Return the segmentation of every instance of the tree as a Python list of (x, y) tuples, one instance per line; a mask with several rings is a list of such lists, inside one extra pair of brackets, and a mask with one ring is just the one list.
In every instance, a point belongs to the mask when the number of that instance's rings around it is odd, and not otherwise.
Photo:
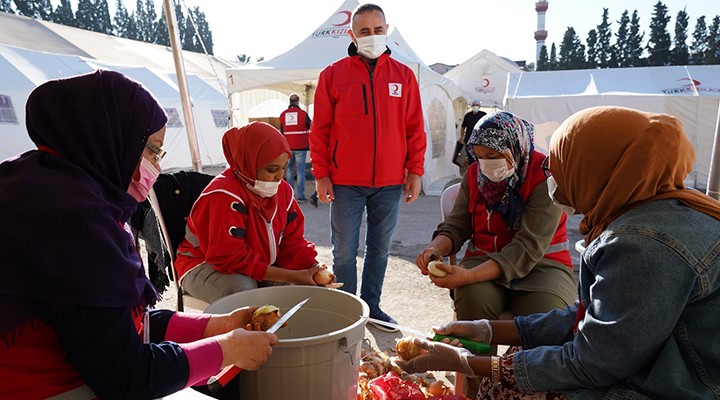
[(705, 55), (707, 51), (707, 44), (708, 40), (707, 27), (705, 21), (705, 16), (701, 16), (696, 21), (695, 29), (693, 33), (693, 40), (690, 48), (692, 60), (692, 64), (699, 65), (703, 65), (705, 62)]
[(75, 18), (78, 28), (82, 29), (91, 30), (95, 31), (95, 20), (94, 16), (95, 12), (94, 7), (92, 0), (78, 0), (77, 6), (77, 10), (75, 14)]
[(558, 68), (558, 61), (556, 47), (555, 43), (553, 42), (551, 46), (551, 49), (548, 64), (548, 70), (557, 70)]
[(157, 44), (167, 46), (171, 46), (169, 37), (169, 33), (167, 25), (167, 22), (165, 14), (164, 6), (162, 6), (160, 14), (157, 21)]
[(189, 14), (192, 18), (194, 15), (195, 26), (197, 29), (196, 40), (198, 43), (198, 51), (203, 53), (205, 49), (209, 55), (213, 55), (213, 44), (212, 33), (210, 29), (204, 13), (200, 11), (199, 7), (195, 7)]
[(597, 26), (597, 40), (596, 53), (595, 55), (597, 64), (601, 68), (607, 68), (612, 67), (611, 62), (615, 57), (613, 56), (614, 50), (611, 44), (612, 33), (610, 26), (608, 8), (604, 8), (603, 11), (602, 20), (601, 24)]
[(95, 0), (95, 12), (94, 14), (96, 30), (98, 32), (107, 34), (112, 35), (114, 30), (112, 24), (108, 6), (107, 0)]
[(129, 31), (128, 26), (130, 22), (130, 15), (127, 10), (122, 0), (116, 0), (116, 10), (115, 14), (113, 18), (114, 26), (114, 30), (117, 36), (124, 38), (129, 38), (128, 30)]
[(591, 29), (588, 33), (587, 41), (587, 54), (586, 67), (589, 69), (594, 69), (599, 67), (598, 57), (598, 53), (600, 50), (598, 47), (598, 38), (597, 33), (595, 29)]
[(628, 66), (633, 67), (643, 66), (644, 62), (642, 56), (644, 51), (642, 44), (644, 37), (644, 33), (641, 33), (640, 23), (640, 19), (637, 14), (637, 9), (633, 13), (630, 24), (629, 48), (630, 62)]
[(688, 24), (689, 18), (687, 13), (684, 9), (679, 11), (676, 17), (675, 29), (674, 30), (673, 48), (671, 51), (671, 65), (689, 65), (689, 50), (686, 42), (688, 37), (687, 34)]
[(585, 48), (573, 27), (568, 27), (564, 35), (563, 40), (560, 46), (558, 58), (558, 69), (562, 70), (575, 69), (583, 69), (585, 66)]
[(52, 12), (52, 6), (49, 0), (14, 0), (15, 6), (19, 15), (21, 15), (36, 19), (50, 20)]
[(720, 64), (720, 16), (715, 16), (711, 25), (708, 30), (708, 47), (705, 54), (705, 64), (707, 65)]
[(12, 0), (0, 0), (0, 11), (12, 14), (14, 14), (14, 12), (11, 6), (11, 4)]
[(144, 23), (147, 34), (144, 41), (151, 43), (158, 43), (157, 18), (158, 19), (153, 0), (145, 0), (145, 19)]
[(54, 11), (51, 17), (51, 21), (60, 24), (68, 26), (76, 27), (77, 26), (74, 13), (71, 6), (70, 0), (61, 0), (59, 4)]
[(548, 50), (546, 45), (542, 45), (540, 51), (538, 58), (536, 71), (547, 71), (548, 69)]
[(668, 65), (670, 60), (670, 51), (671, 39), (667, 29), (667, 25), (671, 19), (668, 15), (668, 9), (660, 0), (655, 5), (652, 19), (650, 25), (650, 35), (648, 40), (647, 49), (649, 53), (647, 60), (648, 65), (653, 66), (659, 66)]

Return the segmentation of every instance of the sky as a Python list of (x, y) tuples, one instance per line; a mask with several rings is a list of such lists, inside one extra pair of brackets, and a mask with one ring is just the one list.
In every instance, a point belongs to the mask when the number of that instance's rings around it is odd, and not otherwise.
[[(441, 0), (435, 3), (404, 0), (371, 0), (384, 9), (388, 24), (397, 28), (411, 47), (426, 64), (442, 63), (450, 65), (460, 64), (484, 49), (515, 61), (524, 60), (534, 63), (536, 50), (534, 35), (538, 21), (534, 0), (477, 0), (473, 1)], [(342, 5), (343, 0), (182, 0), (190, 8), (197, 6), (204, 12), (213, 34), (215, 56), (234, 60), (236, 55), (245, 54), (254, 58), (263, 57), (267, 60), (285, 52), (310, 35)], [(548, 0), (549, 6), (545, 19), (545, 28), (548, 32), (546, 43), (548, 49), (553, 42), (559, 47), (567, 27), (572, 26), (584, 44), (589, 32), (602, 22), (603, 8), (608, 8), (612, 32), (616, 33), (621, 13), (627, 9), (630, 15), (637, 9), (642, 30), (646, 32), (646, 41), (655, 0)], [(720, 15), (720, 7), (717, 0), (663, 0), (671, 19), (667, 29), (673, 35), (676, 13), (684, 8), (689, 16), (688, 36), (691, 37), (697, 18), (704, 15), (708, 26), (714, 16)], [(136, 0), (123, 0), (128, 9), (133, 10)], [(113, 14), (116, 0), (108, 0), (110, 10)], [(163, 1), (156, 0), (158, 13)]]

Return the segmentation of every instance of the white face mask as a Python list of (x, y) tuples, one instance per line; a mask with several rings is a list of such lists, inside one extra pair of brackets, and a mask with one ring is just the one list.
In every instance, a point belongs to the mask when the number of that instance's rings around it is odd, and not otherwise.
[(274, 196), (278, 192), (279, 186), (281, 181), (274, 181), (270, 182), (266, 181), (256, 180), (254, 186), (250, 188), (250, 185), (247, 185), (252, 191), (261, 197), (265, 198)]
[(565, 205), (560, 203), (554, 198), (554, 194), (557, 190), (558, 186), (552, 175), (547, 178), (548, 192), (549, 196), (554, 204), (556, 206), (562, 210), (568, 216), (573, 216), (576, 211), (573, 207)]
[(472, 106), (472, 111), (473, 113), (477, 113), (479, 110), (479, 106)]
[(386, 51), (387, 37), (386, 35), (372, 35), (370, 36), (360, 37), (356, 38), (357, 42), (358, 53), (365, 57), (369, 59), (376, 59)]
[(494, 182), (499, 182), (508, 178), (512, 176), (515, 171), (514, 167), (509, 169), (507, 167), (507, 162), (505, 158), (499, 159), (478, 159), (479, 164), (482, 174), (486, 176), (490, 180)]
[(139, 169), (140, 177), (138, 181), (132, 180), (131, 181), (127, 191), (130, 195), (134, 197), (137, 202), (143, 202), (148, 197), (149, 193), (158, 177), (160, 173), (150, 161), (143, 157), (141, 160)]

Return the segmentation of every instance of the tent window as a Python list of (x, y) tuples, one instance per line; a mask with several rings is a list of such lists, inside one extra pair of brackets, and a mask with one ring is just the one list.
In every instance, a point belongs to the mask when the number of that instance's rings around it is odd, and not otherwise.
[(226, 110), (221, 110), (213, 109), (212, 111), (211, 109), (212, 116), (216, 127), (219, 128), (227, 128), (228, 126), (228, 111)]
[(446, 153), (446, 123), (447, 117), (445, 109), (442, 103), (436, 99), (432, 99), (427, 109), (429, 132), (432, 144), (432, 158), (435, 159), (444, 157)]
[(0, 95), (0, 124), (18, 124), (17, 118), (13, 108), (10, 96), (4, 95)]
[(166, 108), (165, 110), (168, 116), (168, 120), (167, 125), (168, 128), (179, 128), (183, 127), (182, 123), (180, 119), (179, 114), (176, 108)]

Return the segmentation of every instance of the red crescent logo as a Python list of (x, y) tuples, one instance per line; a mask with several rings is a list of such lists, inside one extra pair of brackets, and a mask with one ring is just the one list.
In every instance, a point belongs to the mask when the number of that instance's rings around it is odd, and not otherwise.
[(700, 86), (701, 84), (702, 83), (694, 79), (688, 78), (682, 78), (677, 80), (678, 81), (690, 81), (690, 83), (684, 85), (687, 86)]
[(396, 84), (393, 84), (392, 87), (394, 92), (397, 92), (399, 88), (400, 87)]
[(346, 18), (344, 22), (336, 24), (331, 24), (334, 26), (342, 26), (346, 25), (350, 22), (351, 18), (351, 12), (349, 11), (341, 11), (336, 15), (339, 15), (344, 14)]
[(488, 87), (490, 83), (489, 79), (485, 78), (484, 80), (483, 78), (483, 85), (481, 86), (485, 87)]

